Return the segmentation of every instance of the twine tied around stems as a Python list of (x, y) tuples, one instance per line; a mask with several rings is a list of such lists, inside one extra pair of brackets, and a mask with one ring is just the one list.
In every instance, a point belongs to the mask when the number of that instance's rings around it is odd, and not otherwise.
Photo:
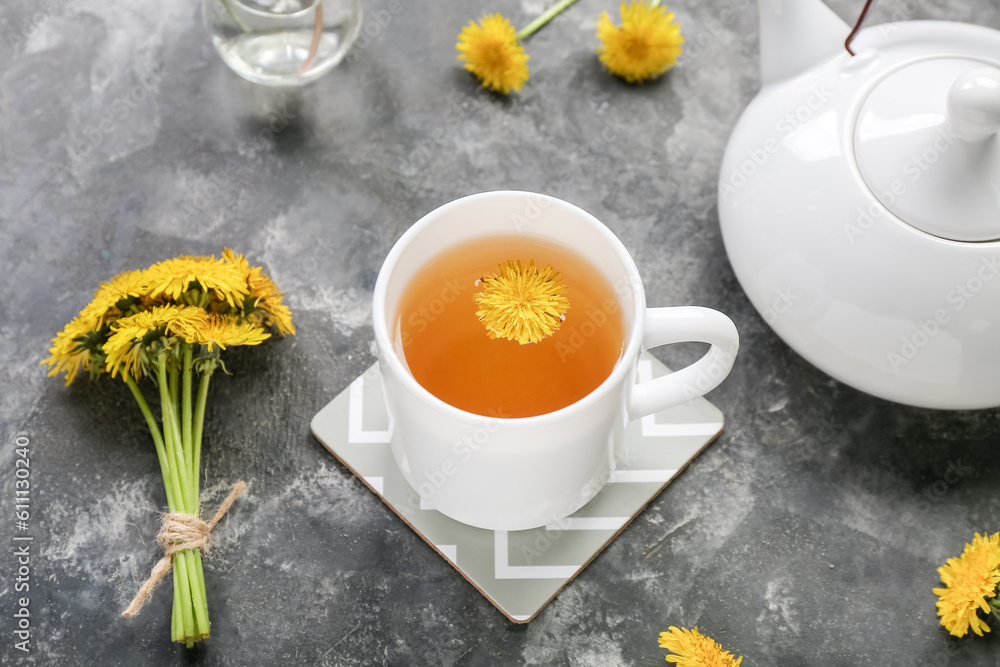
[(246, 490), (247, 486), (243, 480), (236, 484), (220, 506), (213, 518), (207, 522), (191, 514), (185, 513), (169, 513), (163, 516), (161, 528), (157, 535), (157, 542), (163, 547), (165, 555), (153, 568), (150, 575), (142, 585), (132, 601), (122, 615), (127, 618), (137, 615), (159, 582), (172, 568), (173, 554), (184, 550), (195, 549), (206, 550), (211, 532), (227, 512), (238, 497)]

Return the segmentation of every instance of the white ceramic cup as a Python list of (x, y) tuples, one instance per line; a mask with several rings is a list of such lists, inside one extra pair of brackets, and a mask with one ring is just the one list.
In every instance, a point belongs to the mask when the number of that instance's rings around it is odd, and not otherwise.
[[(521, 530), (540, 526), (569, 516), (597, 494), (614, 471), (616, 453), (628, 422), (700, 396), (717, 386), (730, 372), (738, 347), (738, 332), (729, 317), (717, 311), (699, 307), (646, 308), (640, 276), (626, 248), (606, 226), (578, 207), (545, 195), (512, 191), (478, 193), (449, 203), (424, 216), (402, 235), (388, 254), (377, 279), (373, 302), (373, 322), (387, 407), (391, 422), (391, 449), (402, 474), (421, 498), (421, 504), (469, 525), (494, 530)], [(624, 322), (624, 351), (606, 380), (581, 400), (553, 412), (522, 418), (485, 417), (452, 407), (423, 388), (407, 369), (397, 331), (400, 303), (405, 288), (431, 259), (449, 247), (478, 238), (514, 234), (539, 238), (568, 247), (596, 267), (615, 289)], [(689, 367), (649, 382), (635, 383), (639, 355), (643, 349), (685, 341), (700, 341), (712, 344), (706, 355)]]

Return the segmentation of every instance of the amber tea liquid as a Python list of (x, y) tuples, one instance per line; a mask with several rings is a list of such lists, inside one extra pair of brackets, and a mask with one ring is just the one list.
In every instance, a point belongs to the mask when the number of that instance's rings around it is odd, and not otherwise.
[[(472, 413), (506, 418), (535, 416), (563, 408), (586, 396), (607, 378), (623, 352), (624, 330), (621, 308), (610, 283), (587, 261), (557, 244), (520, 236), (486, 237), (452, 247), (433, 259), (417, 274), (402, 296), (396, 329), (410, 373), (424, 388), (450, 405)], [(551, 264), (566, 286), (570, 307), (558, 332), (538, 343), (520, 344), (515, 341), (489, 338), (485, 327), (476, 316), (477, 281), (487, 273), (497, 273), (500, 262), (519, 259), (524, 266), (532, 259), (539, 268)]]

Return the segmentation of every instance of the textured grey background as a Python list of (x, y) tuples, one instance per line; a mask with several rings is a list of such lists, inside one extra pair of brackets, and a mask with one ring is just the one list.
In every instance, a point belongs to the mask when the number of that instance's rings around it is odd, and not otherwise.
[[(702, 0), (675, 4), (690, 46), (683, 64), (657, 83), (635, 88), (606, 75), (594, 57), (594, 19), (616, 3), (584, 0), (529, 41), (531, 81), (508, 100), (483, 93), (454, 60), (455, 35), (468, 20), (498, 10), (521, 26), (544, 7), (542, 0), (409, 3), (332, 74), (298, 94), (280, 95), (247, 84), (225, 69), (206, 37), (197, 2), (4, 1), (0, 13), (0, 214), (2, 369), (0, 468), (0, 663), (48, 665), (454, 664), (609, 665), (664, 664), (657, 634), (671, 625), (698, 626), (755, 667), (777, 665), (997, 665), (998, 637), (949, 639), (935, 618), (936, 569), (977, 532), (998, 531), (998, 411), (947, 413), (901, 407), (867, 396), (825, 377), (777, 339), (751, 307), (726, 262), (715, 207), (717, 171), (729, 131), (758, 87), (756, 9), (747, 0)], [(730, 380), (708, 396), (728, 417), (725, 434), (529, 626), (513, 626), (329, 455), (308, 433), (311, 416), (373, 362), (369, 296), (382, 258), (402, 231), (425, 212), (464, 194), (499, 188), (537, 189), (571, 200), (609, 224), (637, 258), (652, 305), (703, 304), (728, 312), (740, 327), (744, 345)], [(208, 505), (240, 477), (252, 486), (219, 528), (207, 573), (214, 637), (191, 652), (168, 642), (170, 595), (166, 585), (137, 619), (118, 616), (152, 565), (162, 487), (149, 436), (123, 384), (108, 381), (65, 388), (38, 368), (51, 337), (86, 303), (100, 279), (174, 255), (218, 253), (231, 245), (271, 272), (294, 310), (299, 336), (231, 357), (232, 376), (213, 381), (206, 438)], [(13, 650), (13, 442), (18, 433), (31, 439), (33, 502), (32, 653)], [(1000, 26), (995, 0), (883, 0), (870, 19), (879, 24), (895, 13)], [(698, 351), (683, 347), (659, 356), (678, 367)], [(863, 2), (838, 0), (832, 6), (848, 20)], [(372, 33), (385, 4), (376, 0), (365, 7)]]

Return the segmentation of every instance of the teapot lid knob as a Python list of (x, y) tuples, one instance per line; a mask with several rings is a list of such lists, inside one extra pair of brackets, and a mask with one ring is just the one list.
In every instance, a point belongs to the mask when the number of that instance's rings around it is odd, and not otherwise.
[(1000, 124), (1000, 70), (972, 57), (946, 56), (916, 61), (890, 72), (872, 89), (862, 103), (856, 120), (853, 147), (860, 175), (874, 197), (895, 216), (911, 226), (938, 237), (959, 242), (1000, 241), (1000, 140), (996, 139)]
[(955, 130), (967, 141), (980, 141), (988, 139), (1000, 131), (1000, 69), (993, 67), (984, 67), (968, 71), (957, 79), (950, 89), (947, 102), (948, 112)]

